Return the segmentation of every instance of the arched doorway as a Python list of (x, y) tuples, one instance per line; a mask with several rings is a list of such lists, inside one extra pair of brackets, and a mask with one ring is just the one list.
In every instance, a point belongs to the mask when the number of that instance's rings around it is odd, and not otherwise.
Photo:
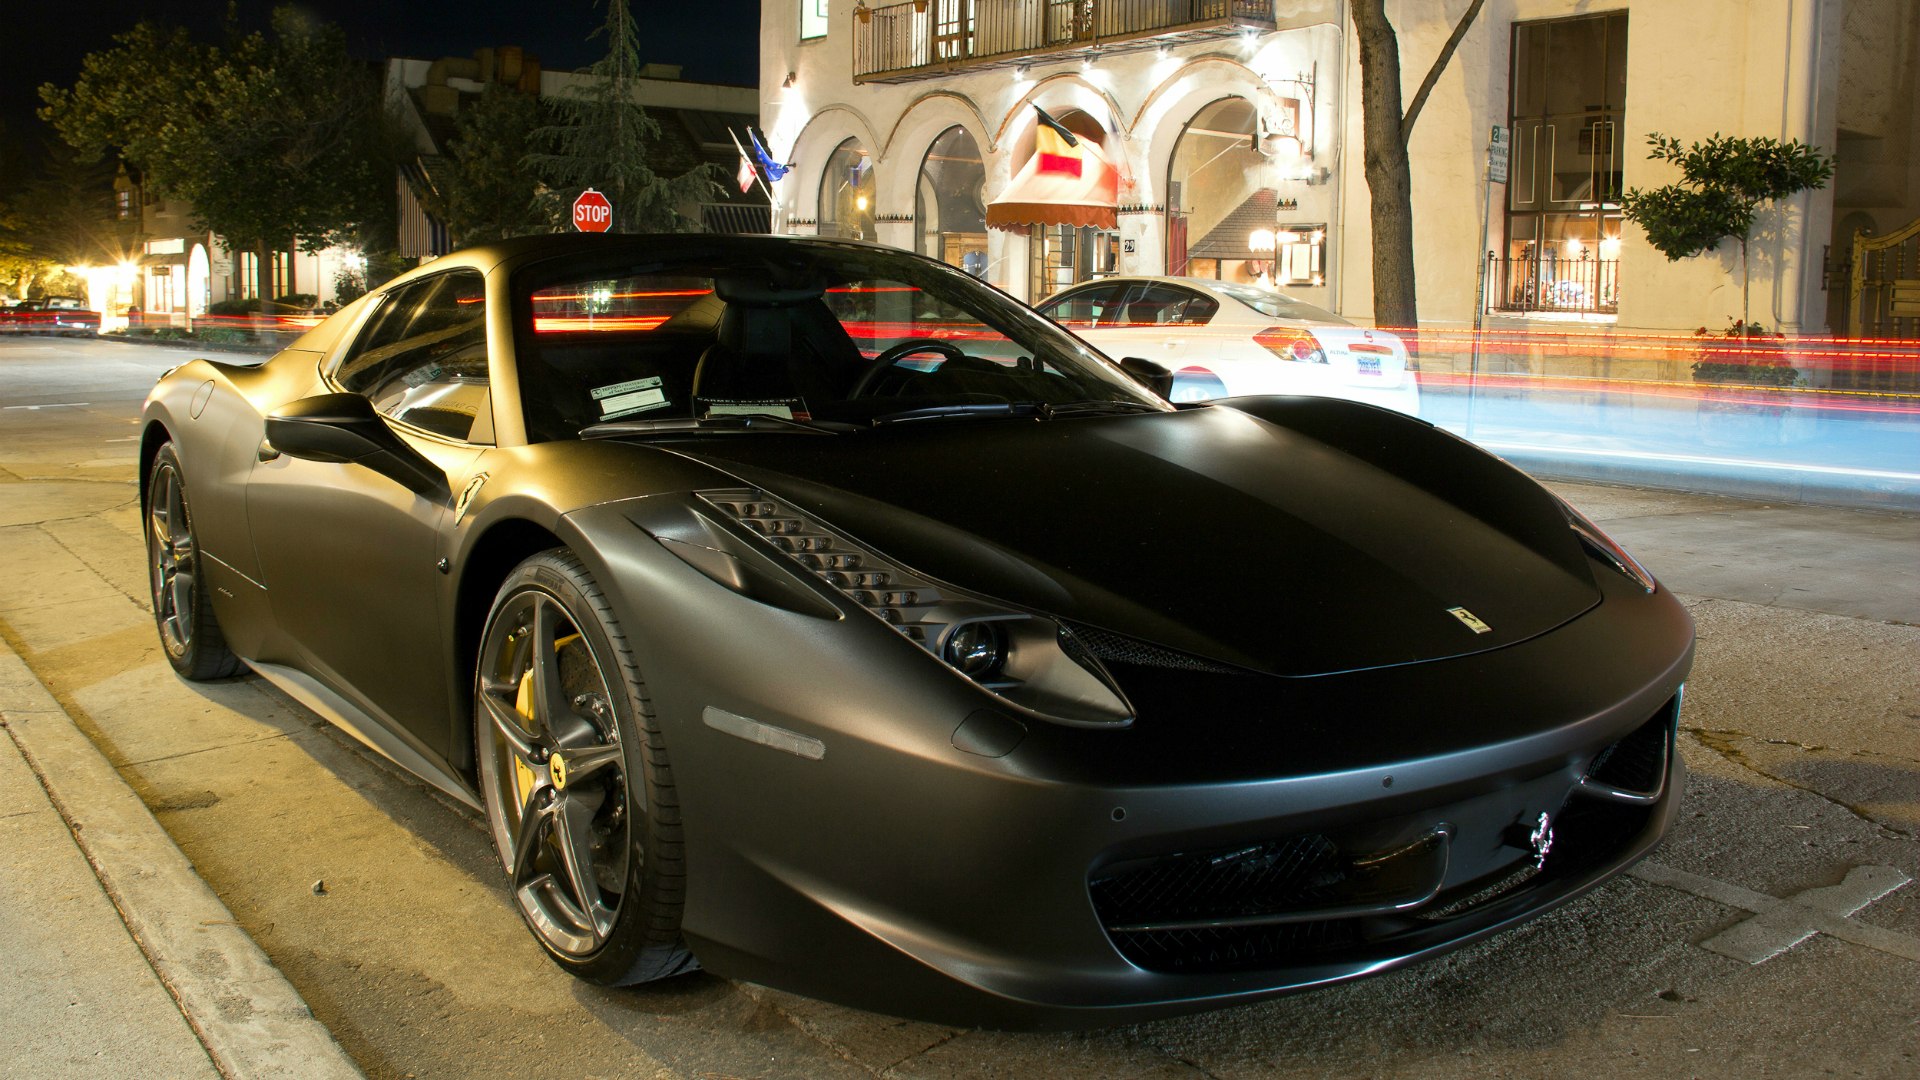
[(1189, 122), (1176, 143), (1170, 164), (1167, 192), (1167, 271), (1170, 275), (1214, 278), (1227, 281), (1272, 283), (1277, 196), (1267, 158), (1254, 149), (1259, 116), (1252, 101), (1231, 96), (1206, 105)]
[(866, 240), (876, 240), (874, 199), (875, 187), (871, 158), (856, 138), (849, 138), (839, 144), (828, 159), (821, 178), (818, 203), (818, 235)]
[(984, 200), (985, 168), (976, 140), (963, 128), (957, 125), (946, 130), (932, 142), (923, 161), (915, 193), (916, 248), (921, 253), (958, 266), (976, 276), (984, 276), (987, 263), (987, 241)]
[(195, 242), (190, 252), (187, 270), (186, 306), (189, 319), (205, 315), (210, 297), (211, 274), (209, 257), (204, 245)]

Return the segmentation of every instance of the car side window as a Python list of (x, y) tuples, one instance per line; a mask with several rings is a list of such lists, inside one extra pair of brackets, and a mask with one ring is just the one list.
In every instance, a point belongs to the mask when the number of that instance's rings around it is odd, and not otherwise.
[(1087, 329), (1110, 322), (1113, 317), (1114, 300), (1120, 288), (1115, 285), (1100, 285), (1071, 291), (1040, 308), (1044, 315), (1070, 329)]
[(445, 437), (466, 440), (472, 436), (480, 412), (488, 403), (488, 360), (485, 331), (484, 279), (477, 271), (457, 270), (409, 283), (385, 297), (333, 374), (341, 389), (368, 397), (377, 411), (394, 419)]
[(1206, 323), (1217, 310), (1217, 302), (1201, 293), (1177, 286), (1163, 283), (1144, 283), (1130, 286), (1123, 306), (1122, 318), (1127, 325), (1146, 326), (1169, 325), (1198, 325)]

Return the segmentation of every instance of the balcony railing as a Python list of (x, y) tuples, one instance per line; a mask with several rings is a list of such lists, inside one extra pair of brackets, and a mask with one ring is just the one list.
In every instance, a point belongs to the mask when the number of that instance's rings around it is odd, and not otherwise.
[(1099, 49), (1117, 52), (1155, 47), (1171, 41), (1227, 36), (1246, 30), (1274, 30), (1277, 0), (918, 0), (874, 7), (865, 19), (853, 16), (853, 76), (855, 81), (902, 82), (934, 77), (960, 69), (1007, 66), (1050, 54)]
[(1585, 314), (1618, 314), (1619, 261), (1585, 258), (1527, 257), (1504, 258), (1489, 258), (1488, 275), (1491, 290), (1489, 309), (1498, 311)]

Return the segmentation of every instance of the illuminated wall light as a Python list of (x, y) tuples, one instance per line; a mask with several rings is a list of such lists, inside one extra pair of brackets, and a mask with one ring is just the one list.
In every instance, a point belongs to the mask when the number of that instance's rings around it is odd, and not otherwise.
[(1568, 257), (1573, 258), (1578, 258), (1582, 253), (1584, 246), (1581, 240), (1577, 237), (1572, 237), (1565, 242), (1564, 247)]
[(857, 210), (864, 211), (868, 208), (869, 202), (868, 197), (864, 195), (857, 195), (855, 201), (855, 206)]
[(1618, 258), (1620, 250), (1620, 239), (1616, 237), (1607, 237), (1602, 240), (1600, 246), (1600, 258), (1607, 260), (1613, 260)]

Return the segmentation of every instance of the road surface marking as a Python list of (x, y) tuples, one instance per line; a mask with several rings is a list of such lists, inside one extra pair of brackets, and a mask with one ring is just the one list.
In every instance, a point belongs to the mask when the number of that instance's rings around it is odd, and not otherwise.
[(1753, 964), (1762, 963), (1819, 933), (1905, 959), (1920, 961), (1920, 938), (1852, 921), (1850, 915), (1912, 881), (1905, 873), (1887, 866), (1860, 866), (1853, 868), (1839, 885), (1806, 890), (1784, 900), (1732, 884), (1652, 862), (1642, 862), (1628, 874), (1648, 883), (1669, 887), (1727, 906), (1751, 912), (1756, 915), (1701, 943), (1703, 948)]

